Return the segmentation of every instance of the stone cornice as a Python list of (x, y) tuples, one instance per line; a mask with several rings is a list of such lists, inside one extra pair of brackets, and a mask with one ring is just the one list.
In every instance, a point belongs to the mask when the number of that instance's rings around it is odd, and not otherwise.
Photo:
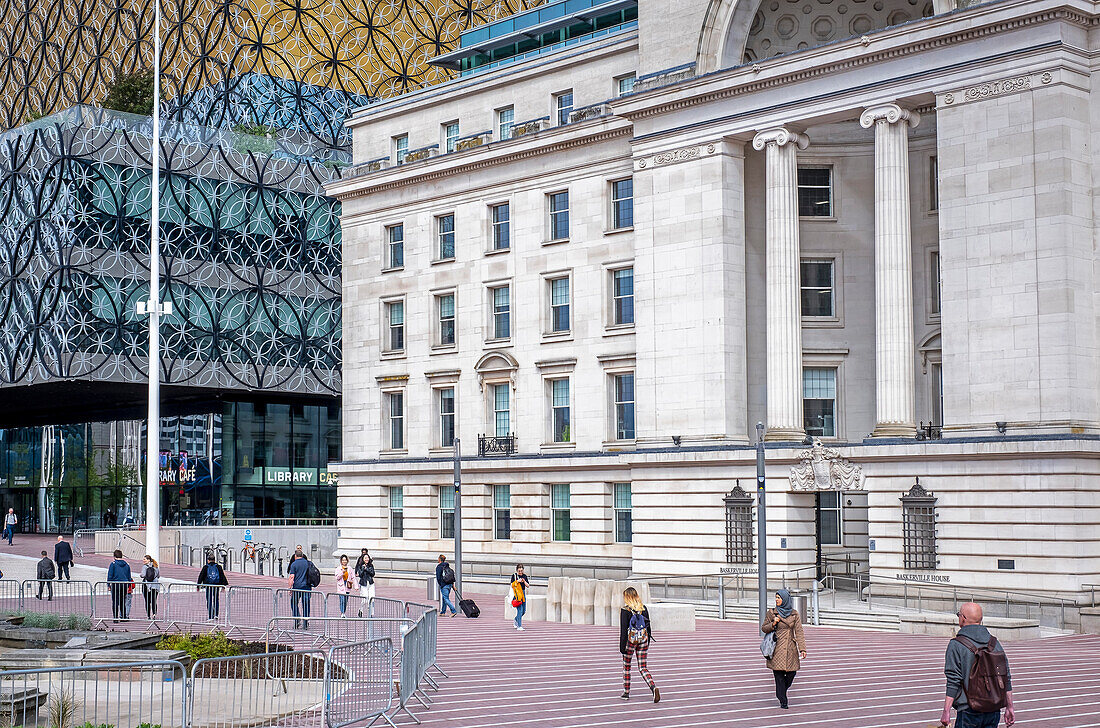
[[(365, 195), (423, 183), (517, 161), (629, 136), (633, 130), (629, 124), (622, 123), (618, 126), (545, 143), (522, 146), (508, 155), (500, 145), (527, 141), (538, 142), (534, 134), (518, 139), (495, 143), (478, 153), (468, 161), (443, 167), (443, 158), (437, 157), (424, 161), (422, 169), (410, 169), (408, 164), (331, 183), (326, 189), (329, 195), (342, 201)], [(398, 178), (372, 184), (372, 177), (379, 177), (384, 172), (392, 176), (396, 169), (400, 169), (403, 174)], [(579, 122), (577, 126), (605, 126), (613, 118), (605, 117), (591, 122)]]
[[(1054, 21), (1065, 21), (1087, 29), (1100, 26), (1100, 16), (1087, 14), (1074, 7), (1063, 6), (1011, 18), (995, 20), (984, 26), (974, 27), (972, 11), (964, 11), (971, 23), (961, 29), (934, 37), (890, 46), (879, 51), (869, 50), (857, 56), (806, 67), (804, 62), (816, 50), (818, 55), (833, 55), (839, 51), (884, 44), (899, 35), (912, 35), (916, 29), (910, 24), (897, 28), (883, 30), (867, 36), (800, 53), (794, 56), (716, 71), (628, 97), (619, 103), (612, 102), (614, 113), (633, 120), (659, 115), (714, 101), (726, 99), (841, 72), (1026, 27)], [(737, 83), (739, 76), (755, 75), (800, 60), (798, 69), (766, 78)], [(691, 94), (629, 111), (628, 106), (642, 100), (651, 100), (674, 94)], [(920, 22), (937, 21), (954, 24), (961, 17), (960, 13), (926, 19)], [(988, 12), (1005, 10), (999, 3)], [(731, 82), (716, 86), (727, 78)]]

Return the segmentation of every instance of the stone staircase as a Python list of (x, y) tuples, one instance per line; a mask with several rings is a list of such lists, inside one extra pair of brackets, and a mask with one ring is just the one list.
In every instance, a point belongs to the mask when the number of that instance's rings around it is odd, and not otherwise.
[[(822, 607), (819, 621), (821, 626), (841, 627), (874, 631), (895, 632), (900, 629), (900, 620), (897, 613), (886, 611), (862, 611)], [(758, 608), (756, 604), (743, 604), (726, 604), (726, 619), (754, 622), (758, 619)], [(686, 602), (694, 604), (697, 617), (714, 619), (718, 618), (718, 608), (716, 603)]]

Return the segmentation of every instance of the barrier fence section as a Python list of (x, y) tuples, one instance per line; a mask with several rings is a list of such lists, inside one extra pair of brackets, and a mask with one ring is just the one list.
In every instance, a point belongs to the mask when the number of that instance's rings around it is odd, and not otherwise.
[[(189, 705), (192, 728), (236, 728), (240, 726), (321, 726), (325, 705), (329, 701), (326, 684), (334, 671), (342, 675), (345, 669), (331, 662), (325, 651), (319, 650), (276, 651), (257, 655), (202, 659), (195, 662), (191, 671)], [(380, 686), (363, 686), (364, 692)]]
[(33, 670), (7, 671), (0, 674), (0, 723), (27, 728), (56, 728), (60, 726), (112, 726), (116, 728), (138, 728), (143, 725), (159, 725), (163, 728), (186, 728), (187, 677), (183, 665), (176, 661), (152, 661), (104, 666), (63, 667)]
[(20, 606), (25, 609), (29, 608), (33, 611), (61, 615), (75, 614), (80, 615), (91, 615), (94, 611), (93, 586), (90, 581), (24, 580), (20, 588)]
[(326, 675), (325, 693), (326, 699), (325, 722), (326, 728), (339, 728), (363, 721), (374, 723), (379, 717), (391, 726), (395, 726), (388, 714), (393, 707), (394, 681), (393, 643), (389, 638), (372, 640), (331, 647), (328, 652), (329, 669)]
[(294, 617), (276, 617), (269, 620), (267, 632), (269, 643), (292, 645), (296, 649), (305, 649), (368, 641), (387, 637), (398, 650), (395, 657), (399, 658), (403, 634), (412, 627), (412, 620), (400, 618), (346, 618), (332, 617), (310, 618), (308, 627), (296, 628)]
[(296, 609), (300, 619), (315, 617), (325, 617), (325, 593), (318, 590), (297, 590), (286, 588), (280, 588), (275, 590), (274, 610), (271, 616), (278, 617), (293, 617)]
[[(400, 600), (376, 597), (369, 600), (357, 594), (348, 594), (346, 598), (346, 608), (344, 612), (347, 616), (358, 617), (403, 618), (409, 616), (406, 609), (406, 603)], [(324, 616), (339, 616), (341, 612), (340, 607), (341, 595), (336, 593), (330, 593), (325, 596)]]
[(246, 626), (264, 629), (269, 618), (274, 612), (275, 590), (271, 587), (237, 586), (229, 586), (226, 612), (228, 623), (238, 627)]
[(400, 663), (401, 676), (400, 683), (400, 707), (419, 723), (419, 720), (407, 706), (414, 697), (424, 708), (430, 707), (431, 701), (421, 687), (421, 682), (427, 682), (431, 687), (436, 688), (436, 682), (428, 674), (428, 670), (435, 664), (435, 648), (434, 639), (436, 635), (437, 614), (434, 610), (422, 616), (403, 636)]
[(12, 612), (22, 609), (22, 583), (14, 579), (0, 579), (0, 608), (5, 611)]
[(204, 620), (224, 625), (229, 625), (228, 587), (216, 585), (212, 586), (193, 584), (171, 583), (165, 591), (165, 605), (161, 609), (161, 613), (166, 620), (200, 622)]

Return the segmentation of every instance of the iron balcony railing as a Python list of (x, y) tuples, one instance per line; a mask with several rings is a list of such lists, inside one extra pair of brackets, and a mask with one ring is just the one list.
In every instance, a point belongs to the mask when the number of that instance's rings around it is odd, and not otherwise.
[(514, 434), (506, 436), (494, 437), (479, 435), (478, 440), (478, 456), (504, 455), (510, 455), (516, 453), (516, 439)]

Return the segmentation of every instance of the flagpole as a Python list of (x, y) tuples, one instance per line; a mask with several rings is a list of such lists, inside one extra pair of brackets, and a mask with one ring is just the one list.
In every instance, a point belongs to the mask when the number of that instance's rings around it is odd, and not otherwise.
[(149, 317), (148, 368), (148, 401), (146, 495), (146, 553), (159, 560), (161, 491), (159, 481), (160, 359), (160, 335), (159, 328), (161, 311), (160, 296), (159, 226), (160, 216), (160, 151), (161, 129), (160, 108), (161, 16), (160, 0), (154, 0), (154, 49), (151, 167), (150, 262), (149, 299), (146, 305)]

